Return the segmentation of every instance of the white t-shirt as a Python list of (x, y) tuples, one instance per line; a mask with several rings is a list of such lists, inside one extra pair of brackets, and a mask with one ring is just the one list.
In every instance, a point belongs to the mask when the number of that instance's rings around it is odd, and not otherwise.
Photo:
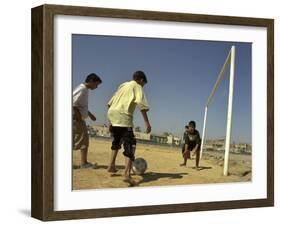
[(73, 106), (78, 108), (80, 112), (83, 119), (86, 119), (88, 116), (88, 90), (86, 86), (82, 83), (74, 89), (73, 94)]

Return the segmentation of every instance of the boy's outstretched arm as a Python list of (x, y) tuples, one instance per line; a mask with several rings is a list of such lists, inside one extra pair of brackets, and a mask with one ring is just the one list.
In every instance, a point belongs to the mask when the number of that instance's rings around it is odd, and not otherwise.
[(145, 109), (141, 110), (141, 111), (146, 127), (146, 133), (150, 133), (151, 131), (151, 125), (150, 125), (147, 113), (148, 110), (146, 109)]
[(92, 121), (96, 121), (96, 117), (89, 111), (88, 110), (88, 115)]

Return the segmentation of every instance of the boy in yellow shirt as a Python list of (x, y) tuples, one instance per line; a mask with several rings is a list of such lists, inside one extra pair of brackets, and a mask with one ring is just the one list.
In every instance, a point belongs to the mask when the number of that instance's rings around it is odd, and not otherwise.
[(145, 95), (143, 91), (143, 86), (147, 83), (147, 79), (145, 74), (141, 71), (136, 71), (133, 75), (133, 80), (124, 83), (120, 85), (118, 89), (108, 103), (108, 117), (110, 124), (110, 131), (113, 135), (112, 148), (111, 146), (112, 151), (110, 163), (108, 167), (108, 172), (116, 172), (115, 163), (116, 157), (121, 146), (123, 144), (125, 160), (125, 171), (124, 173), (125, 181), (134, 186), (135, 182), (130, 176), (130, 172), (135, 156), (136, 140), (133, 131), (133, 114), (136, 106), (138, 106), (142, 114), (145, 124), (147, 133), (151, 133), (151, 128), (147, 114), (149, 107)]

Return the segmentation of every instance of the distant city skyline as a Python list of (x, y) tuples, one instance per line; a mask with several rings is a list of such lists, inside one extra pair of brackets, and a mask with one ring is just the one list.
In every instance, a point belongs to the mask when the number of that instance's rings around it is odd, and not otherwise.
[[(141, 70), (145, 72), (149, 82), (144, 88), (150, 107), (149, 116), (152, 127), (152, 133), (161, 134), (165, 132), (169, 132), (177, 136), (182, 137), (185, 125), (191, 120), (196, 120), (197, 128), (201, 135), (202, 131), (205, 104), (227, 55), (232, 45), (236, 45), (236, 59), (234, 93), (233, 111), (232, 142), (242, 142), (251, 143), (251, 115), (252, 47), (251, 43), (191, 40), (148, 38), (84, 35), (83, 35), (72, 35), (73, 89), (82, 82), (89, 73), (97, 73), (104, 82), (95, 91), (89, 91), (89, 110), (95, 114), (97, 118), (96, 125), (106, 123), (107, 103), (120, 84), (131, 79), (134, 71)], [(224, 138), (226, 129), (226, 117), (228, 96), (229, 68), (224, 79), (209, 108), (206, 135), (206, 139)], [(144, 123), (137, 108), (134, 119), (134, 124), (144, 130)]]

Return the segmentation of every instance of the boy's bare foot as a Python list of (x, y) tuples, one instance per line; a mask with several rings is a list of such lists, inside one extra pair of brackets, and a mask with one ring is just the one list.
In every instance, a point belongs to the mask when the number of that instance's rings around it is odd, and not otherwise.
[(186, 167), (186, 164), (183, 163), (178, 166)]
[(194, 166), (196, 167), (191, 167), (194, 169), (198, 171), (200, 171), (201, 170), (199, 166)]
[(138, 184), (138, 182), (137, 182), (133, 179), (130, 177), (125, 177), (123, 181), (127, 183), (129, 183), (130, 186), (137, 186)]
[(115, 169), (117, 168), (109, 168), (106, 170), (110, 173), (116, 173), (118, 170)]

